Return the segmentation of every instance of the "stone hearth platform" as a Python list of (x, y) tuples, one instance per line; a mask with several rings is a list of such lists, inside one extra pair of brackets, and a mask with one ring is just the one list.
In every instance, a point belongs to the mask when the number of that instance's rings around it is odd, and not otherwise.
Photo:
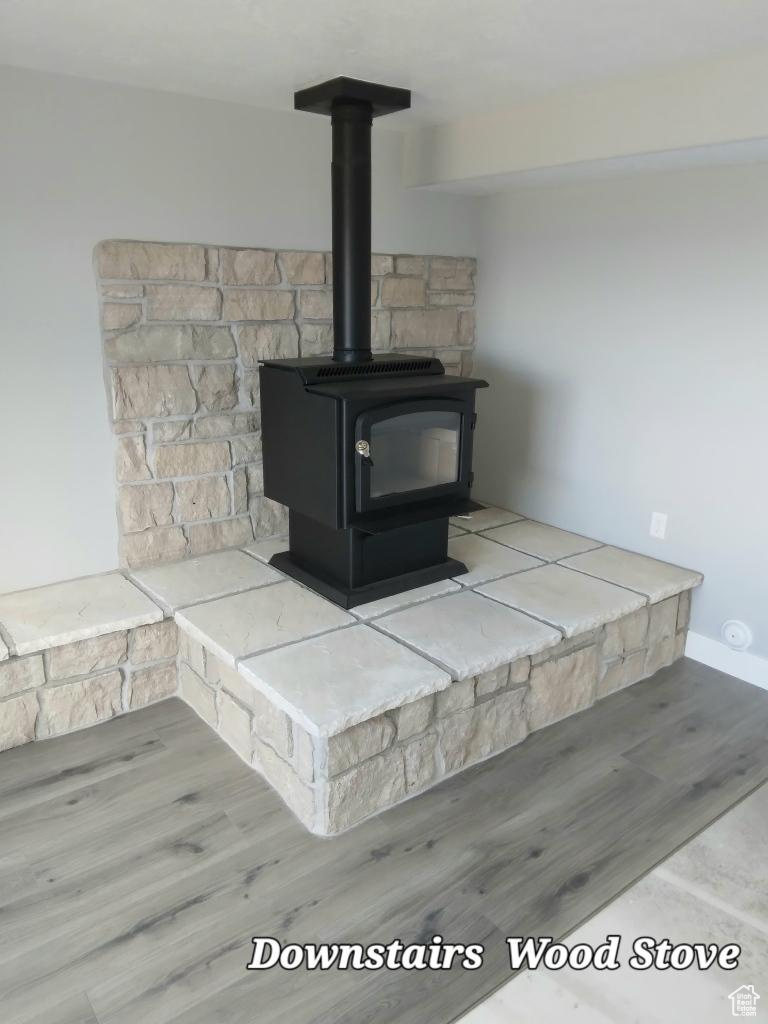
[(449, 554), (468, 565), (464, 575), (345, 612), (266, 565), (285, 542), (280, 538), (124, 575), (116, 573), (0, 597), (0, 749), (92, 724), (177, 692), (247, 763), (263, 774), (310, 831), (331, 835), (523, 740), (531, 732), (585, 709), (602, 697), (653, 674), (683, 655), (690, 611), (690, 591), (701, 582), (701, 574), (623, 550), (493, 507), (452, 523)]

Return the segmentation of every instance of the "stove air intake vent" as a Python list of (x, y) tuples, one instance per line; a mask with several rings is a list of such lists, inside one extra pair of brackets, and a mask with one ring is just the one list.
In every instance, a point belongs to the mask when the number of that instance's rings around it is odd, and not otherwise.
[(317, 378), (364, 376), (383, 374), (416, 373), (431, 369), (432, 359), (425, 358), (421, 359), (402, 360), (383, 362), (376, 362), (357, 364), (339, 364), (323, 366), (317, 370)]

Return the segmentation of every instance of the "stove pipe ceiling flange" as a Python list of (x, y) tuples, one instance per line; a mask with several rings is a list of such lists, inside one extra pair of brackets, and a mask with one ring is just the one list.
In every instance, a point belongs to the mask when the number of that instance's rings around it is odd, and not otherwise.
[(294, 109), (331, 116), (332, 131), (332, 221), (334, 362), (360, 363), (371, 361), (370, 261), (371, 257), (371, 127), (373, 118), (409, 108), (412, 98), (409, 90), (340, 77), (297, 92), (294, 96)]

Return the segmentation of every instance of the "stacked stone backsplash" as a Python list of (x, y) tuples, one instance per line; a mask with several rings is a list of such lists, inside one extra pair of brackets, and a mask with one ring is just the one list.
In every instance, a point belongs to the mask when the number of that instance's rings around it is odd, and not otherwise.
[[(116, 466), (121, 565), (134, 567), (201, 554), (287, 532), (287, 510), (263, 496), (258, 369), (259, 359), (331, 354), (333, 344), (331, 255), (323, 252), (225, 248), (194, 244), (104, 241), (95, 252), (111, 418), (117, 446)], [(372, 349), (435, 355), (442, 359), (449, 373), (470, 374), (474, 341), (475, 260), (468, 258), (376, 254), (371, 265)]]

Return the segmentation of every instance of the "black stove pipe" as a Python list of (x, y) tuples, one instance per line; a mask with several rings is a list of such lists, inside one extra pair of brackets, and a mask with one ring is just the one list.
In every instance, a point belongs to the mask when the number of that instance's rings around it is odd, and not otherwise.
[(331, 116), (332, 125), (332, 222), (334, 329), (334, 361), (342, 363), (359, 363), (371, 361), (370, 263), (371, 259), (371, 127), (373, 118), (409, 108), (411, 98), (409, 90), (340, 77), (299, 91), (294, 96), (295, 109)]
[(371, 315), (370, 292), (371, 234), (371, 130), (373, 111), (372, 104), (364, 101), (337, 99), (332, 106), (332, 218), (334, 361), (347, 363), (371, 361)]

